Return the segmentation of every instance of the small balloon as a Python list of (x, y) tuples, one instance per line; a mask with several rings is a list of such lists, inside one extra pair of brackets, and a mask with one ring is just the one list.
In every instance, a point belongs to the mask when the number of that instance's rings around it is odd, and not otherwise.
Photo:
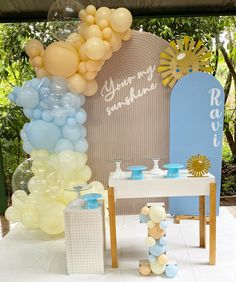
[(175, 264), (168, 264), (166, 267), (165, 272), (166, 276), (170, 278), (174, 278), (177, 274), (178, 270), (178, 266)]

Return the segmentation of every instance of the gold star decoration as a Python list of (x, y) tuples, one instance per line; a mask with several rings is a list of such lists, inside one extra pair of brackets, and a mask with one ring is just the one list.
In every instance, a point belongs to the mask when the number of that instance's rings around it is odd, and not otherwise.
[(201, 177), (206, 174), (207, 174), (209, 169), (211, 166), (210, 160), (204, 155), (197, 154), (190, 157), (187, 162), (187, 168), (189, 173), (195, 177)]
[(185, 75), (190, 73), (199, 71), (212, 72), (212, 69), (210, 65), (210, 61), (211, 53), (203, 46), (203, 42), (201, 40), (197, 41), (192, 40), (186, 35), (183, 40), (178, 40), (170, 42), (168, 47), (160, 54), (160, 64), (157, 68), (157, 71), (160, 72), (162, 78), (162, 82), (164, 86), (169, 85), (172, 89), (176, 82)]

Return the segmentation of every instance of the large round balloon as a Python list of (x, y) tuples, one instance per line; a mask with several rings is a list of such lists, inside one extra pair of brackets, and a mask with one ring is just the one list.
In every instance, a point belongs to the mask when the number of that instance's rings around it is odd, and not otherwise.
[(59, 40), (66, 40), (69, 35), (77, 31), (79, 18), (78, 17), (80, 10), (84, 8), (84, 7), (80, 2), (72, 0), (55, 0), (57, 1), (53, 1), (53, 3), (48, 12), (48, 13), (47, 17), (49, 24), (50, 22), (49, 29), (55, 38)]

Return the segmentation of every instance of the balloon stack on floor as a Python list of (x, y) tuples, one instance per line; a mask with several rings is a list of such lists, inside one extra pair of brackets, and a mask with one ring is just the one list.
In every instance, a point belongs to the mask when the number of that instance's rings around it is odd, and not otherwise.
[[(60, 38), (60, 34), (56, 38), (63, 41), (53, 42), (45, 48), (39, 40), (31, 39), (26, 46), (26, 52), (29, 57), (29, 62), (34, 68), (37, 78), (25, 82), (22, 87), (17, 86), (9, 96), (10, 101), (23, 108), (24, 115), (31, 120), (24, 125), (21, 134), (23, 142), (23, 149), (32, 158), (26, 163), (22, 163), (20, 168), (16, 170), (14, 183), (15, 191), (12, 197), (12, 206), (7, 209), (5, 215), (8, 220), (14, 222), (21, 222), (27, 229), (40, 229), (47, 234), (56, 235), (64, 232), (63, 211), (68, 203), (76, 198), (76, 192), (67, 191), (76, 186), (87, 184), (92, 174), (91, 169), (86, 165), (88, 145), (86, 138), (87, 131), (84, 125), (87, 115), (83, 108), (85, 97), (94, 95), (97, 91), (98, 86), (95, 78), (105, 61), (111, 57), (112, 53), (120, 49), (122, 45), (122, 40), (128, 40), (131, 36), (132, 15), (126, 8), (111, 9), (104, 7), (97, 9), (92, 4), (83, 9), (74, 11), (74, 7), (81, 7), (75, 0), (54, 2), (49, 12), (49, 18), (55, 20), (62, 20), (61, 15), (73, 11), (78, 21), (77, 30), (69, 30), (67, 25), (64, 31), (69, 32), (67, 38)], [(90, 183), (91, 189), (82, 193), (100, 193), (106, 198), (106, 192), (102, 184), (96, 180)], [(29, 172), (31, 163), (32, 178)]]
[(178, 269), (177, 265), (168, 263), (168, 257), (166, 254), (166, 231), (167, 225), (165, 208), (161, 205), (154, 205), (150, 206), (145, 206), (141, 209), (140, 220), (141, 223), (146, 223), (148, 227), (148, 237), (144, 240), (148, 248), (149, 253), (148, 260), (140, 261), (139, 269), (140, 275), (147, 276), (153, 273), (157, 275), (165, 274), (168, 278), (172, 278), (176, 276)]

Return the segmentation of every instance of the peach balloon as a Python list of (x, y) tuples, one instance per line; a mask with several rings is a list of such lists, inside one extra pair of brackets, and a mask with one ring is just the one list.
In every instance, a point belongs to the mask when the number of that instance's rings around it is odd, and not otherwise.
[(107, 27), (103, 29), (102, 32), (102, 36), (106, 39), (111, 37), (112, 33), (112, 29), (109, 27)]
[(146, 276), (150, 275), (151, 271), (150, 265), (140, 265), (139, 267), (139, 271), (141, 275)]
[(86, 62), (80, 62), (78, 67), (78, 71), (81, 73), (85, 73), (86, 71)]
[(66, 78), (70, 76), (76, 72), (77, 70), (79, 57), (74, 47), (67, 43), (59, 41), (60, 42), (55, 42), (49, 45), (46, 49), (43, 58), (46, 71), (53, 75), (60, 77)]
[(43, 65), (43, 60), (41, 56), (37, 56), (33, 58), (32, 62), (32, 66), (37, 67), (42, 67)]
[(92, 80), (96, 77), (97, 73), (98, 72), (87, 72), (83, 74), (83, 75), (86, 80)]
[(111, 26), (115, 31), (123, 33), (124, 32), (129, 29), (132, 23), (132, 16), (129, 10), (125, 8), (117, 8), (112, 14), (110, 19), (111, 21)]
[(104, 19), (108, 21), (109, 24), (110, 22), (111, 14), (111, 10), (109, 8), (105, 7), (100, 7), (102, 8), (99, 8), (96, 12), (95, 16), (96, 24), (99, 24), (100, 20), (104, 20)]
[(85, 63), (86, 69), (88, 72), (95, 72), (99, 71), (99, 70), (101, 66), (101, 62), (100, 61), (96, 61), (90, 60)]
[(95, 60), (99, 60), (103, 58), (105, 54), (105, 50), (106, 51), (104, 43), (102, 39), (95, 37), (91, 37), (86, 41), (85, 46), (86, 55), (91, 59)]
[(79, 74), (77, 73), (67, 79), (68, 87), (70, 91), (74, 93), (79, 94), (83, 93), (86, 87), (86, 80)]
[(88, 5), (85, 10), (88, 15), (90, 15), (94, 16), (96, 12), (96, 7), (93, 5)]
[(157, 259), (158, 263), (161, 265), (165, 265), (168, 261), (168, 256), (165, 254), (161, 254)]
[(84, 39), (80, 34), (77, 33), (73, 33), (69, 35), (66, 41), (67, 43), (71, 45), (75, 48), (78, 50), (76, 51), (78, 51), (80, 47), (84, 44), (85, 40)]
[(25, 50), (28, 56), (30, 57), (34, 57), (40, 55), (40, 54), (44, 49), (43, 45), (42, 44), (39, 40), (33, 39), (32, 39), (28, 41), (26, 45)]
[(87, 81), (86, 88), (84, 92), (83, 91), (83, 95), (87, 96), (91, 96), (95, 94), (96, 94), (98, 88), (98, 84), (97, 84), (96, 80), (89, 80), (91, 81)]
[(80, 47), (79, 52), (79, 56), (82, 61), (84, 61), (88, 60), (88, 57), (86, 53), (86, 45), (84, 44)]
[(121, 38), (119, 34), (115, 32), (112, 32), (112, 34), (110, 38), (108, 39), (106, 39), (110, 42), (111, 46), (113, 52), (118, 51), (121, 47), (122, 46), (122, 42)]
[(97, 25), (92, 25), (88, 27), (85, 34), (86, 39), (88, 39), (92, 37), (97, 37), (101, 38), (102, 36), (102, 32)]
[(95, 19), (94, 16), (90, 15), (87, 15), (86, 18), (86, 23), (89, 25), (91, 25), (95, 23)]
[(36, 75), (38, 78), (45, 77), (49, 77), (50, 75), (43, 67), (41, 68), (37, 68), (35, 69)]
[(131, 29), (128, 29), (125, 33), (121, 34), (121, 36), (122, 40), (126, 41), (130, 39), (132, 34), (132, 33)]

